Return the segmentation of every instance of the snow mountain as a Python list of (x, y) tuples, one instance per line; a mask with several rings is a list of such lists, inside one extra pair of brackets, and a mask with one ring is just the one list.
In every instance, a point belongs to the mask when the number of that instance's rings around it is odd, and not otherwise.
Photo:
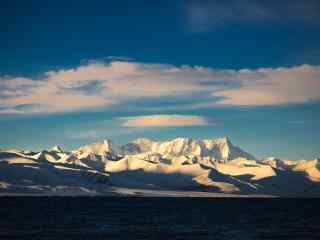
[(111, 140), (107, 140), (83, 146), (70, 152), (64, 151), (61, 147), (57, 146), (38, 152), (15, 149), (0, 150), (0, 194), (18, 193), (23, 194), (51, 194), (55, 195), (82, 194), (113, 194), (113, 188), (145, 189), (156, 191), (164, 190), (185, 191), (203, 191), (212, 193), (243, 194), (265, 194), (281, 196), (320, 196), (320, 159), (295, 161), (272, 158), (259, 159), (235, 145), (226, 137), (215, 139), (206, 139), (178, 138), (166, 141), (154, 141), (150, 139), (140, 138), (123, 145), (114, 144)]

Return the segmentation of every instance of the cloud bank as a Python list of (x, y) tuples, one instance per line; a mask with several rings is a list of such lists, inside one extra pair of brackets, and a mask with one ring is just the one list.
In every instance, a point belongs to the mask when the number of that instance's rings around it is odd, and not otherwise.
[(0, 77), (0, 113), (32, 113), (72, 111), (112, 107), (134, 102), (150, 102), (155, 99), (166, 101), (173, 99), (178, 103), (177, 108), (185, 103), (184, 108), (195, 108), (210, 107), (218, 105), (245, 106), (255, 106), (300, 103), (320, 100), (320, 66), (305, 65), (290, 67), (250, 69), (235, 70), (231, 69), (217, 69), (198, 66), (177, 66), (166, 64), (151, 64), (128, 61), (114, 60), (110, 62), (92, 62), (73, 68), (45, 72), (39, 80), (25, 77), (14, 77), (6, 76)]
[(123, 117), (118, 119), (123, 122), (122, 125), (124, 127), (166, 127), (189, 126), (201, 126), (214, 125), (213, 121), (207, 118), (201, 116), (187, 115), (145, 115), (147, 116), (143, 116)]

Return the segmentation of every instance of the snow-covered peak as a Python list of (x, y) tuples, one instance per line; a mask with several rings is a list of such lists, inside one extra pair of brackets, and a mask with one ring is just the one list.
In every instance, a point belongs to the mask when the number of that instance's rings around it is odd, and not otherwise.
[(146, 138), (138, 138), (133, 141), (132, 142), (141, 145), (139, 144), (147, 145), (153, 143), (153, 140)]
[(204, 154), (205, 149), (201, 141), (189, 138), (177, 138), (170, 141), (158, 142), (153, 143), (151, 151), (159, 153), (163, 155), (176, 156), (200, 156), (204, 155)]
[(103, 142), (99, 142), (83, 146), (73, 152), (80, 158), (83, 158), (93, 154), (94, 155), (102, 156), (106, 156), (107, 154), (116, 155), (114, 156), (119, 155), (121, 154), (121, 150), (120, 147), (114, 144), (113, 144), (111, 140), (104, 140)]
[(225, 137), (210, 139), (204, 139), (203, 141), (208, 143), (223, 144), (231, 143), (228, 137), (226, 135)]
[(30, 155), (29, 157), (36, 160), (42, 161), (55, 162), (60, 159), (59, 155), (55, 152), (53, 151), (49, 151), (45, 150), (40, 152), (39, 152), (33, 155)]
[[(149, 151), (150, 150), (159, 153), (163, 155), (176, 156), (186, 156), (191, 157), (195, 156), (202, 157), (211, 157), (217, 160), (221, 161), (225, 161), (241, 157), (249, 159), (255, 159), (255, 157), (236, 146), (232, 144), (230, 140), (226, 137), (214, 139), (208, 139), (200, 140), (189, 138), (180, 138), (182, 137), (171, 140), (160, 142), (156, 142), (148, 141), (145, 149)], [(142, 142), (144, 141), (140, 141), (140, 147)]]
[(237, 158), (255, 159), (256, 158), (252, 155), (246, 152), (240, 148), (232, 144), (228, 137), (222, 137), (224, 138), (211, 139), (207, 139), (203, 140), (203, 142), (208, 151), (211, 155), (213, 157), (217, 160), (221, 160), (225, 161), (230, 160)]
[(52, 147), (49, 151), (51, 151), (59, 153), (63, 153), (64, 152), (62, 148), (58, 145), (56, 145)]
[(117, 145), (112, 142), (112, 141), (108, 139), (103, 141), (104, 147), (104, 151), (112, 154), (117, 155), (121, 154), (120, 146)]
[[(16, 183), (15, 175), (10, 172), (7, 168), (22, 170), (23, 175), (17, 175), (19, 180), (30, 172), (31, 180), (38, 186), (42, 180), (34, 173), (44, 171), (46, 179), (54, 175), (54, 183), (56, 187), (56, 180), (60, 178), (61, 174), (74, 176), (78, 175), (80, 182), (87, 178), (87, 171), (93, 171), (102, 175), (109, 173), (107, 180), (114, 186), (119, 186), (141, 188), (145, 187), (158, 188), (191, 189), (199, 187), (208, 189), (211, 191), (257, 193), (255, 192), (298, 195), (304, 196), (308, 193), (320, 196), (320, 160), (282, 160), (274, 158), (268, 158), (256, 161), (253, 156), (236, 146), (226, 137), (215, 139), (195, 139), (181, 137), (166, 141), (154, 141), (144, 138), (140, 138), (121, 146), (114, 144), (110, 139), (84, 146), (72, 152), (65, 152), (58, 146), (37, 153), (18, 150), (13, 150), (0, 152), (0, 161), (6, 164), (0, 164), (3, 170), (0, 175), (10, 173), (8, 179), (12, 178), (12, 183)], [(55, 178), (55, 168), (61, 171)], [(297, 183), (301, 180), (301, 186)], [(61, 185), (67, 185), (63, 181)], [(47, 179), (45, 183), (47, 187)], [(70, 184), (74, 185), (74, 181)]]
[(137, 146), (138, 146), (138, 147), (141, 153), (142, 152), (146, 152), (150, 151), (154, 142), (151, 140), (147, 138), (139, 138), (131, 142), (132, 143)]
[(255, 159), (252, 155), (233, 145), (227, 137), (215, 139), (207, 139), (201, 140), (190, 138), (179, 137), (174, 139), (166, 141), (155, 141), (145, 138), (140, 138), (121, 146), (116, 145), (110, 140), (106, 140), (97, 143), (86, 145), (73, 152), (77, 158), (81, 159), (88, 158), (93, 160), (98, 158), (104, 161), (107, 159), (114, 160), (123, 158), (128, 155), (135, 155), (145, 153), (153, 153), (160, 154), (163, 159), (170, 159), (182, 157), (190, 160), (191, 161), (199, 161), (203, 162), (202, 160), (211, 164), (214, 161), (225, 162), (237, 158), (244, 158), (253, 160)]

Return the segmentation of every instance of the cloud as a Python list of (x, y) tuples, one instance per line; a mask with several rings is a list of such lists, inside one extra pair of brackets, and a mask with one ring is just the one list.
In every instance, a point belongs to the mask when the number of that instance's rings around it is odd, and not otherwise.
[(195, 126), (205, 126), (209, 125), (214, 127), (215, 123), (212, 119), (200, 116), (188, 115), (148, 115), (144, 116), (118, 117), (102, 121), (94, 121), (90, 122), (90, 126), (72, 126), (63, 132), (64, 137), (70, 139), (97, 141), (102, 139), (106, 139), (110, 138), (128, 136), (144, 135), (150, 133), (155, 133), (159, 127), (172, 127)]
[(214, 123), (211, 119), (204, 117), (200, 116), (188, 115), (146, 115), (144, 116), (123, 117), (118, 119), (122, 122), (123, 127), (131, 127), (135, 128), (146, 127), (171, 127), (194, 126), (201, 126), (214, 125)]
[(311, 101), (316, 101), (320, 99), (319, 88), (320, 90), (320, 67), (306, 65), (290, 68), (264, 69), (259, 69), (256, 71), (247, 71), (247, 74), (251, 76), (255, 76), (255, 81), (243, 79), (242, 86), (236, 89), (228, 89), (215, 92), (213, 95), (223, 97), (223, 99), (218, 101), (217, 104), (242, 105), (251, 106), (288, 104), (291, 103), (299, 103)]
[(289, 104), (320, 100), (320, 66), (305, 65), (283, 68), (237, 69), (217, 69), (198, 66), (177, 66), (166, 64), (151, 64), (128, 61), (97, 62), (84, 64), (74, 68), (45, 72), (39, 80), (25, 77), (14, 77), (6, 76), (0, 77), (0, 113), (33, 113), (87, 110), (100, 108), (126, 106), (132, 104), (136, 107), (148, 105), (157, 109), (156, 102), (161, 103), (160, 108), (164, 106), (169, 109), (174, 109), (208, 108), (216, 105), (251, 106)]
[(192, 32), (202, 32), (209, 31), (219, 26), (236, 23), (247, 23), (251, 24), (258, 23), (268, 23), (284, 24), (289, 23), (320, 24), (320, 5), (318, 0), (307, 0), (303, 1), (297, 0), (272, 1), (252, 0), (226, 0), (228, 1), (208, 0), (201, 1), (193, 0), (187, 0), (184, 5), (184, 13), (187, 29)]
[(0, 109), (0, 114), (21, 114), (24, 112), (14, 109), (6, 108), (8, 109)]

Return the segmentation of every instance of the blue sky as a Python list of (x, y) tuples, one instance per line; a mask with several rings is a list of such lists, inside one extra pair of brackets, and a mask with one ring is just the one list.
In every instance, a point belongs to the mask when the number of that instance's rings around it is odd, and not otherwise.
[(148, 137), (161, 140), (181, 136), (199, 138), (210, 138), (226, 136), (246, 150), (260, 157), (272, 155), (277, 157), (294, 159), (319, 157), (320, 85), (320, 6), (317, 0), (296, 1), (229, 1), (166, 1), (157, 2), (147, 1), (56, 1), (49, 3), (45, 1), (6, 1), (0, 11), (0, 121), (0, 147), (19, 147), (38, 150), (59, 144), (68, 149), (109, 137), (120, 144), (138, 137)]

